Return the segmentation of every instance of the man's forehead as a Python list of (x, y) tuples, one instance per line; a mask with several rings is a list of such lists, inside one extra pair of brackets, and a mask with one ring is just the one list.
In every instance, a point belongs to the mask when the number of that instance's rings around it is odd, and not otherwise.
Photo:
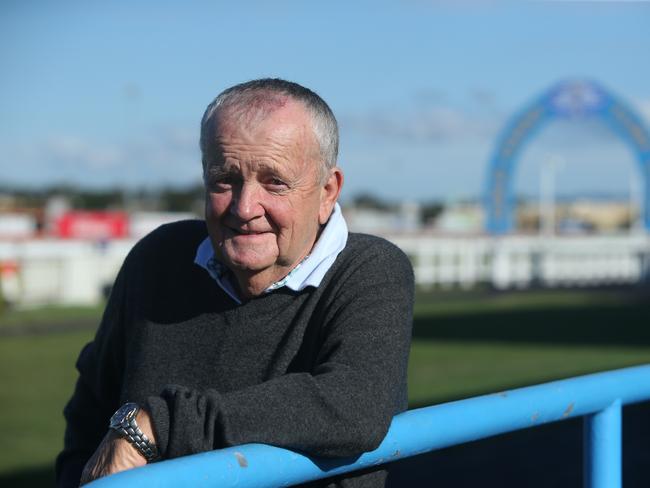
[(218, 110), (216, 119), (218, 125), (226, 123), (235, 123), (242, 126), (255, 125), (281, 111), (291, 108), (299, 109), (303, 108), (301, 103), (284, 94), (265, 91), (260, 91), (254, 93), (248, 94), (225, 104)]
[(233, 111), (228, 109), (219, 112), (215, 120), (212, 139), (218, 146), (226, 141), (232, 142), (236, 139), (247, 139), (253, 142), (262, 142), (267, 139), (273, 139), (277, 142), (285, 141), (289, 145), (302, 140), (301, 144), (310, 145), (318, 145), (313, 129), (311, 118), (302, 103), (288, 99), (283, 105), (276, 106), (272, 109), (261, 111), (254, 109), (247, 111)]

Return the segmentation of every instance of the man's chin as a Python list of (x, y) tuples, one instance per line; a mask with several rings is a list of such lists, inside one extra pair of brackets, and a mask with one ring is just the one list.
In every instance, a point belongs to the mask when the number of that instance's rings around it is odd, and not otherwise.
[(244, 262), (234, 262), (229, 266), (231, 270), (236, 273), (239, 272), (243, 272), (249, 274), (256, 274), (262, 272), (271, 266), (266, 266), (259, 263), (243, 261)]
[(233, 255), (224, 255), (224, 264), (234, 272), (245, 272), (251, 274), (261, 272), (273, 266), (276, 260), (269, 257), (265, 258), (256, 254), (253, 256), (249, 256), (238, 254)]

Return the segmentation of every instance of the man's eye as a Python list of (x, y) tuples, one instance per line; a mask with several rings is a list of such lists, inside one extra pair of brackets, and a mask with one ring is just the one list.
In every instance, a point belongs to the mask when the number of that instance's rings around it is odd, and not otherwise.
[(267, 181), (267, 185), (273, 189), (277, 190), (279, 189), (283, 189), (287, 188), (287, 184), (282, 180), (278, 178), (269, 178)]
[(225, 191), (229, 190), (232, 186), (234, 182), (234, 178), (230, 176), (225, 175), (223, 176), (213, 177), (209, 179), (208, 186), (211, 191)]

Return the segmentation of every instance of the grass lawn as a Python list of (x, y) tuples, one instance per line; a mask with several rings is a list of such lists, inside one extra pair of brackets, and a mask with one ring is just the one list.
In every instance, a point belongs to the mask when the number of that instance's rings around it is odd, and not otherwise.
[[(413, 407), (590, 372), (650, 362), (650, 306), (640, 299), (614, 292), (540, 292), (476, 296), (469, 297), (458, 294), (433, 293), (418, 296), (414, 325), (414, 337), (409, 373), (410, 400)], [(63, 422), (62, 409), (71, 393), (76, 376), (74, 363), (82, 345), (92, 338), (93, 331), (83, 330), (20, 335), (5, 335), (0, 338), (0, 427), (0, 485), (46, 486), (52, 482), (51, 465), (62, 444)], [(64, 312), (49, 312), (41, 316), (39, 320), (65, 321)], [(98, 313), (85, 310), (87, 319), (95, 320)], [(11, 327), (20, 327), (20, 320), (14, 318)]]
[(428, 294), (416, 299), (413, 339), (409, 373), (410, 405), (417, 406), (455, 399), (567, 377), (650, 362), (650, 301), (638, 296), (613, 292), (545, 291), (532, 293), (512, 293), (466, 299), (462, 295)]
[(650, 347), (576, 347), (522, 344), (488, 343), (472, 344), (456, 341), (445, 341), (433, 344), (423, 341), (415, 341), (412, 349), (409, 374), (409, 395), (411, 407), (416, 407), (498, 391), (593, 372), (646, 363), (650, 363)]
[(8, 310), (4, 313), (0, 315), (0, 332), (9, 330), (12, 332), (20, 333), (20, 329), (29, 329), (35, 327), (48, 326), (46, 327), (60, 326), (64, 327), (81, 323), (97, 322), (101, 316), (103, 309), (103, 304), (96, 307), (67, 307), (51, 306), (29, 309)]
[(35, 465), (52, 462), (54, 456), (62, 446), (62, 434), (64, 426), (62, 412), (63, 406), (70, 396), (77, 375), (74, 364), (81, 347), (92, 338), (93, 331), (52, 333), (46, 335), (1, 337), (0, 342), (0, 383), (3, 387), (0, 391), (0, 403), (1, 407), (0, 430), (3, 434), (0, 438), (0, 472)]

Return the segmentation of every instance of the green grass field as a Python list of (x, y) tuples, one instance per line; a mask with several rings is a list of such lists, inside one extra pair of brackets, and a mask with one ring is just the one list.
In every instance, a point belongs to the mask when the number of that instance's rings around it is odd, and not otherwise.
[[(413, 407), (590, 372), (650, 362), (650, 307), (642, 297), (610, 291), (606, 292), (544, 292), (470, 296), (445, 293), (417, 295), (414, 334), (409, 373), (410, 402)], [(94, 335), (91, 327), (81, 330), (51, 330), (47, 332), (33, 326), (49, 321), (64, 326), (67, 317), (79, 324), (80, 317), (88, 324), (98, 321), (99, 310), (51, 310), (44, 312), (35, 312), (13, 313), (10, 323), (0, 323), (0, 364), (0, 454), (0, 485), (48, 486), (52, 479), (52, 462), (62, 443), (63, 427), (62, 408), (70, 395), (76, 376), (74, 364), (80, 348)], [(20, 334), (23, 322), (30, 325)]]
[(650, 362), (650, 308), (643, 296), (611, 292), (546, 292), (512, 293), (469, 298), (459, 295), (426, 295), (417, 297), (409, 375), (410, 402), (412, 406), (430, 404), (592, 372)]

